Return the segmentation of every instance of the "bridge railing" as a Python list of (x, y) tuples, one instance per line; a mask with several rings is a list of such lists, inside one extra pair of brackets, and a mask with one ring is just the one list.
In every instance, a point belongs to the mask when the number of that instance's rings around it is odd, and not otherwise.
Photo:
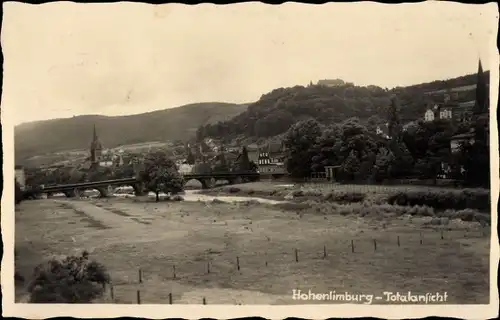
[(43, 188), (42, 190), (44, 191), (51, 190), (70, 189), (74, 188), (91, 186), (100, 185), (113, 184), (126, 183), (130, 183), (137, 182), (137, 178), (126, 178), (122, 179), (118, 179), (87, 182), (70, 184), (60, 185), (48, 186)]
[[(40, 191), (50, 192), (51, 191), (64, 190), (68, 190), (77, 188), (88, 187), (103, 185), (114, 185), (122, 183), (125, 184), (138, 182), (138, 180), (135, 176), (130, 178), (126, 178), (107, 180), (78, 183), (59, 185), (48, 186), (40, 189)], [(245, 176), (250, 176), (255, 177), (261, 175), (257, 172), (253, 171), (243, 171), (241, 172), (221, 172), (199, 173), (185, 173), (180, 175), (186, 178), (196, 178), (205, 177), (207, 178), (212, 177), (217, 178)]]

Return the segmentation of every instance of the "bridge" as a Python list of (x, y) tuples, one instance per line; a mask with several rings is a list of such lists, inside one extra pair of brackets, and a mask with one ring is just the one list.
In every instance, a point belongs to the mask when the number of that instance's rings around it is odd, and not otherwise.
[[(109, 186), (131, 186), (134, 190), (134, 194), (137, 196), (148, 194), (143, 182), (133, 176), (132, 178), (117, 179), (79, 183), (60, 185), (49, 186), (31, 191), (26, 191), (26, 197), (35, 197), (40, 194), (44, 193), (48, 196), (58, 193), (63, 193), (68, 197), (76, 197), (82, 190), (95, 189), (99, 191), (101, 197), (107, 197), (109, 194)], [(185, 183), (191, 180), (198, 180), (201, 184), (203, 189), (213, 188), (218, 180), (227, 180), (231, 184), (235, 184), (253, 181), (257, 181), (261, 175), (256, 172), (224, 172), (222, 173), (192, 174), (182, 174)]]

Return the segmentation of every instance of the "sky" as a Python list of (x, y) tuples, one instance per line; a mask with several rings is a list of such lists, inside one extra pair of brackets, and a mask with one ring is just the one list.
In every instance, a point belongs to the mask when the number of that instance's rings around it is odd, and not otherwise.
[(376, 85), (389, 88), (451, 78), (475, 72), (480, 57), (485, 69), (489, 69), (491, 47), (496, 45), (498, 10), (495, 4), (481, 5), (436, 2), (398, 5), (388, 5), (372, 3), (333, 3), (322, 5), (307, 5), (295, 3), (273, 6), (260, 3), (249, 3), (221, 6), (209, 4), (190, 6), (179, 4), (154, 5), (135, 3), (83, 4), (60, 2), (35, 5), (10, 2), (3, 4), (4, 14), (1, 38), (4, 57), (4, 75), (2, 110), (8, 110), (14, 125), (24, 122), (69, 117), (85, 114), (122, 115), (141, 113), (199, 102), (221, 102), (246, 103), (258, 100), (261, 95), (276, 88), (303, 85), (323, 79), (339, 78), (360, 85)]

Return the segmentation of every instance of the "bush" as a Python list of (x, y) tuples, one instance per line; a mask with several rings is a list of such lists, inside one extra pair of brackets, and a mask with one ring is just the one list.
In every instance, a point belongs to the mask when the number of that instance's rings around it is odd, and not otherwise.
[(234, 187), (230, 187), (229, 189), (229, 193), (238, 193), (242, 190), (240, 188)]
[(220, 204), (227, 203), (219, 199), (216, 198), (211, 201), (213, 204)]
[(16, 205), (20, 203), (23, 199), (24, 197), (23, 190), (22, 192), (21, 187), (17, 180), (15, 180), (15, 203)]
[(465, 221), (471, 222), (473, 221), (478, 222), (485, 225), (490, 225), (491, 223), (491, 216), (488, 214), (482, 213), (475, 210), (469, 209), (466, 209), (462, 210), (457, 210), (459, 211), (451, 210), (447, 210), (442, 213), (442, 216), (447, 217), (451, 219), (459, 219)]
[(404, 205), (414, 206), (415, 205), (425, 205), (433, 208), (437, 210), (441, 210), (452, 209), (456, 210), (471, 209), (475, 209), (485, 211), (490, 211), (490, 195), (489, 191), (480, 189), (476, 190), (470, 190), (466, 189), (461, 191), (410, 191), (398, 192), (389, 196), (388, 201), (389, 204)]
[(185, 199), (181, 196), (179, 195), (175, 195), (171, 197), (171, 200), (174, 201), (182, 201)]
[(60, 258), (54, 258), (37, 266), (34, 271), (33, 277), (28, 286), (28, 290), (30, 294), (30, 303), (89, 303), (93, 300), (101, 296), (104, 292), (105, 285), (110, 282), (110, 277), (103, 265), (94, 261), (89, 261), (87, 252), (83, 252), (82, 256), (72, 256)]
[(340, 192), (334, 191), (332, 192), (327, 194), (324, 198), (325, 201), (335, 202), (342, 203), (356, 203), (364, 201), (366, 197), (366, 194), (358, 192)]
[(293, 198), (299, 197), (303, 197), (304, 196), (304, 192), (301, 190), (294, 190), (291, 194)]

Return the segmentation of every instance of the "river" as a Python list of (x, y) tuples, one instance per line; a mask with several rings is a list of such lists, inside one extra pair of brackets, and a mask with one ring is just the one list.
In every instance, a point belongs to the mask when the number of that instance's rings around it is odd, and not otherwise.
[[(180, 195), (184, 201), (195, 202), (201, 201), (202, 202), (210, 202), (214, 200), (218, 200), (224, 202), (230, 203), (237, 202), (244, 202), (253, 201), (265, 204), (276, 204), (285, 203), (289, 201), (283, 201), (273, 200), (257, 197), (251, 197), (220, 195), (216, 196), (203, 194), (199, 193), (201, 190), (185, 190), (185, 192)], [(132, 198), (136, 196), (129, 190), (121, 189), (112, 194), (113, 197), (126, 198)], [(97, 190), (89, 190), (84, 192), (85, 196), (89, 198), (96, 198), (100, 195)], [(164, 193), (160, 193), (160, 199), (164, 199), (168, 197), (168, 195)], [(155, 198), (155, 194), (153, 192), (149, 192), (147, 197)], [(54, 194), (53, 197), (65, 197), (63, 193), (59, 194)]]

